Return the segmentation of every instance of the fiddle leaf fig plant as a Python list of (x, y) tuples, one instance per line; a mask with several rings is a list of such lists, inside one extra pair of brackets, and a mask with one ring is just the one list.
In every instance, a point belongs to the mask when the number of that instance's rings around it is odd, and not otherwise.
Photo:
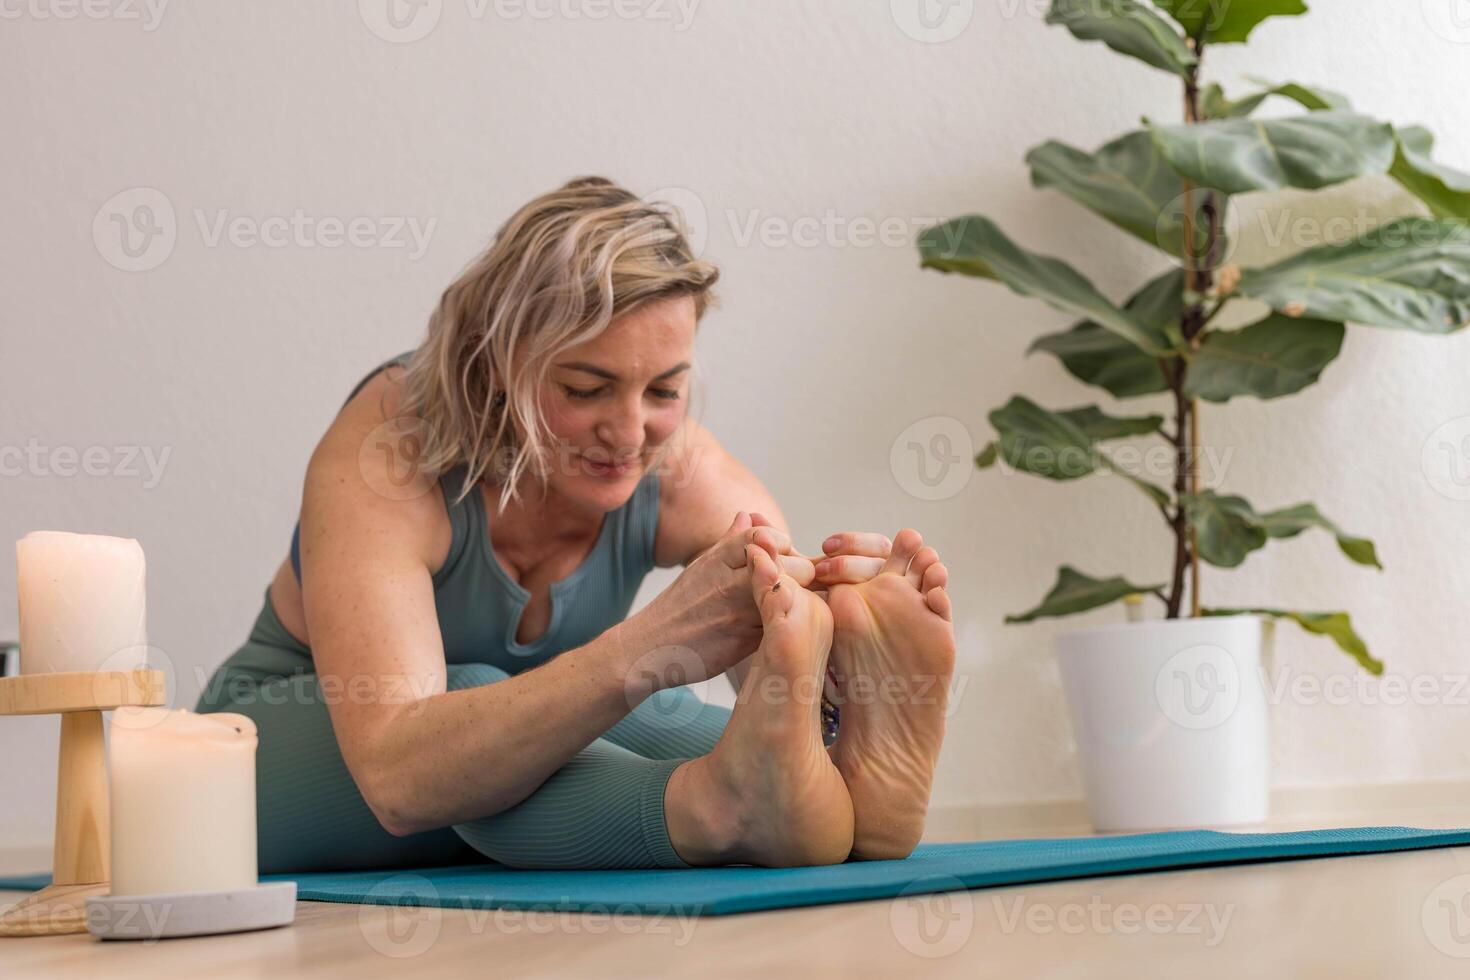
[[(1002, 463), (1017, 471), (1063, 482), (1106, 471), (1126, 477), (1168, 525), (1174, 539), (1168, 580), (1144, 585), (1063, 566), (1050, 592), (1030, 611), (1006, 617), (1015, 623), (1079, 613), (1142, 594), (1158, 598), (1166, 618), (1251, 613), (1290, 620), (1331, 640), (1372, 674), (1383, 671), (1345, 613), (1274, 608), (1210, 608), (1202, 602), (1200, 563), (1233, 569), (1272, 540), (1325, 532), (1352, 563), (1382, 569), (1374, 542), (1344, 530), (1310, 502), (1260, 509), (1241, 496), (1200, 484), (1200, 404), (1284, 397), (1314, 384), (1341, 350), (1348, 323), (1432, 334), (1455, 333), (1470, 322), (1470, 175), (1432, 159), (1433, 136), (1420, 126), (1399, 127), (1361, 114), (1340, 93), (1300, 83), (1251, 80), (1260, 89), (1231, 99), (1219, 84), (1201, 82), (1205, 54), (1216, 44), (1243, 44), (1263, 22), (1307, 12), (1300, 0), (1052, 0), (1046, 21), (1170, 75), (1181, 90), (1184, 121), (1176, 125), (1150, 121), (1091, 152), (1054, 140), (1036, 147), (1026, 157), (1034, 187), (1058, 192), (1171, 259), (1171, 265), (1118, 305), (1069, 264), (1020, 246), (987, 217), (968, 214), (928, 229), (918, 239), (923, 267), (996, 281), (1080, 319), (1073, 327), (1038, 338), (1029, 350), (1052, 354), (1072, 376), (1119, 399), (1167, 396), (1169, 417), (1153, 413), (1112, 414), (1093, 404), (1052, 410), (1019, 395), (988, 414), (997, 437), (975, 457), (980, 469)], [(1230, 263), (1225, 218), (1233, 195), (1289, 189), (1313, 191), (1374, 174), (1393, 179), (1423, 204), (1426, 214), (1404, 216), (1348, 241), (1319, 245), (1264, 267), (1242, 269)], [(1167, 442), (1171, 478), (1165, 486), (1126, 471), (1109, 442), (1151, 436)], [(1245, 326), (1222, 329), (1216, 317), (1242, 300), (1265, 312)], [(1268, 100), (1292, 104), (1294, 114), (1272, 119), (1252, 115)]]

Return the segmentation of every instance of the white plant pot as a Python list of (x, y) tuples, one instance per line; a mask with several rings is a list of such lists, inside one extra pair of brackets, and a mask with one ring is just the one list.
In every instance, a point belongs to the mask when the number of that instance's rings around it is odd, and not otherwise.
[(1270, 786), (1267, 704), (1261, 678), (1263, 651), (1269, 655), (1270, 622), (1261, 617), (1246, 615), (1127, 623), (1061, 634), (1057, 641), (1057, 655), (1072, 720), (1091, 822), (1098, 832), (1233, 826), (1264, 823), (1268, 815)]

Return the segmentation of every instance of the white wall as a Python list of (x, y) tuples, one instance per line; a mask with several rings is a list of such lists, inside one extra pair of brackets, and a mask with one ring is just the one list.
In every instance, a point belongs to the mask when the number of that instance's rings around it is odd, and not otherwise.
[[(978, 443), (989, 435), (984, 414), (1018, 390), (1057, 406), (1093, 399), (1048, 359), (1022, 357), (1030, 340), (1067, 320), (994, 285), (919, 271), (908, 232), (935, 218), (981, 209), (1033, 247), (1067, 256), (1118, 297), (1155, 267), (1144, 249), (1054, 194), (1031, 192), (1020, 160), (1028, 147), (1053, 136), (1089, 148), (1148, 117), (1175, 119), (1178, 99), (1167, 77), (1043, 25), (1036, 2), (956, 3), (960, 33), (942, 44), (913, 40), (884, 1), (622, 3), (649, 16), (594, 19), (599, 0), (523, 3), (429, 0), (433, 31), (411, 44), (385, 41), (384, 0), (335, 3), (169, 4), (155, 24), (143, 4), (88, 8), (118, 17), (61, 19), (67, 0), (1, 3), (0, 198), (0, 446), (41, 446), (43, 466), (66, 465), (59, 447), (132, 446), (171, 453), (156, 487), (137, 476), (48, 476), (29, 465), (0, 481), (0, 542), (46, 526), (138, 536), (148, 551), (152, 639), (183, 668), (174, 703), (192, 705), (201, 677), (242, 642), (289, 537), (305, 458), (351, 384), (382, 357), (414, 345), (439, 291), (517, 203), (575, 174), (599, 173), (703, 207), (710, 255), (724, 266), (723, 306), (707, 319), (699, 344), (709, 395), (706, 423), (772, 487), (807, 551), (835, 529), (920, 527), (952, 567), (965, 687), (944, 757), (938, 802), (959, 805), (1074, 797), (1081, 791), (1048, 640), (1059, 627), (1110, 620), (1113, 610), (1059, 624), (1002, 628), (1000, 618), (1042, 595), (1060, 562), (1150, 579), (1166, 573), (1166, 538), (1144, 506), (1114, 479), (1069, 485), (977, 472), (954, 496), (928, 503), (907, 493), (890, 467), (889, 448), (903, 429), (931, 415), (958, 419)], [(1470, 415), (1470, 336), (1442, 340), (1357, 329), (1321, 384), (1295, 399), (1209, 409), (1205, 438), (1232, 458), (1227, 484), (1266, 507), (1312, 498), (1348, 528), (1379, 539), (1386, 573), (1349, 566), (1324, 535), (1306, 535), (1208, 579), (1213, 599), (1349, 609), (1391, 671), (1442, 682), (1442, 703), (1464, 667), (1470, 505), (1436, 492), (1420, 464), (1425, 441), (1443, 423)], [(1311, 17), (1268, 24), (1250, 50), (1218, 49), (1213, 76), (1236, 86), (1245, 72), (1345, 89), (1368, 112), (1437, 129), (1443, 158), (1470, 164), (1470, 134), (1462, 126), (1470, 47), (1433, 2), (1315, 0)], [(1341, 705), (1282, 704), (1275, 713), (1278, 784), (1463, 778), (1470, 772), (1464, 704), (1372, 705), (1372, 690)], [(0, 719), (0, 844), (45, 841), (52, 823), (56, 719)], [(242, 246), (211, 237), (220, 216), (258, 221), (299, 211), (309, 219), (400, 218), (433, 225), (427, 248)], [(128, 273), (110, 217), (148, 201), (130, 188), (155, 188), (174, 210), (177, 240), (142, 255), (150, 270)], [(1279, 659), (1296, 671), (1352, 674), (1331, 645), (1283, 628)], [(15, 634), (14, 566), (0, 561), (0, 635)], [(872, 244), (857, 220), (899, 222), (902, 242)], [(804, 246), (778, 236), (816, 221), (835, 229)], [(1309, 218), (1346, 205), (1341, 192), (1293, 212)], [(1395, 209), (1406, 206), (1377, 184), (1353, 190)], [(1240, 255), (1263, 254), (1258, 228)]]

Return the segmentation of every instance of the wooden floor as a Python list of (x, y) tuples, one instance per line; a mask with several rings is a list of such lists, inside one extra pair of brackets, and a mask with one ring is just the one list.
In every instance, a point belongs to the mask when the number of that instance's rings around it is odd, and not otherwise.
[[(709, 918), (657, 918), (614, 914), (554, 914), (402, 908), (302, 902), (290, 927), (247, 934), (167, 940), (151, 944), (98, 941), (85, 935), (0, 940), (0, 979), (116, 980), (212, 977), (329, 978), (475, 976), (646, 977), (651, 975), (852, 977), (1185, 977), (1464, 977), (1470, 974), (1470, 847), (1124, 876)], [(1468, 826), (1470, 813), (1396, 813), (1394, 823), (1428, 827)], [(1274, 828), (1353, 824), (1340, 818)], [(0, 891), (0, 907), (22, 896)]]

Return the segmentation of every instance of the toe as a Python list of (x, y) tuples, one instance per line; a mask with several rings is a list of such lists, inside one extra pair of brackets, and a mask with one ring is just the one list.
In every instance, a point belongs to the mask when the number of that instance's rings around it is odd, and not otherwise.
[(947, 567), (937, 560), (927, 566), (923, 573), (923, 577), (919, 589), (926, 594), (936, 587), (943, 587), (947, 585), (948, 577)]
[(763, 623), (768, 625), (774, 617), (789, 612), (795, 598), (796, 583), (791, 577), (783, 575), (779, 567), (761, 547), (747, 544), (747, 561), (751, 570), (750, 577), (752, 596), (761, 613)]
[(907, 571), (907, 579), (914, 588), (919, 589), (924, 581), (927, 571), (940, 561), (937, 551), (931, 547), (925, 546), (917, 552)]
[(951, 601), (946, 590), (941, 587), (936, 587), (925, 594), (925, 600), (930, 609), (940, 616), (947, 622), (953, 622)]
[(911, 561), (923, 546), (922, 536), (916, 529), (905, 528), (895, 536), (891, 552), (883, 569), (884, 573), (906, 574)]

